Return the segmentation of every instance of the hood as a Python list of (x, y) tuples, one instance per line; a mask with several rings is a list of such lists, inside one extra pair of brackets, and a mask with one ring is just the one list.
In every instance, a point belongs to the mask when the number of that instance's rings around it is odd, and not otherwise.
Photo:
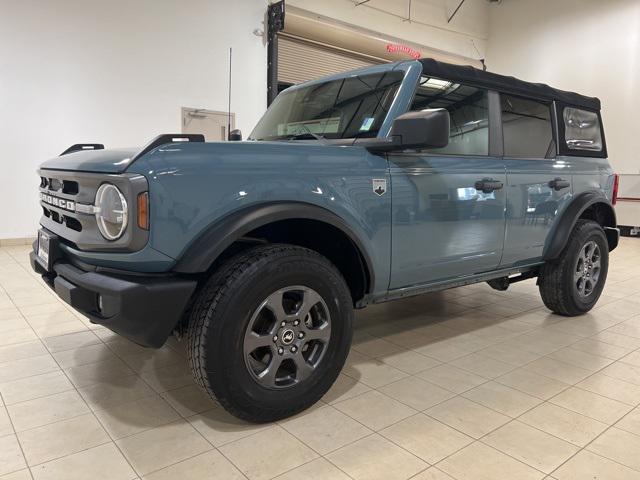
[(40, 169), (65, 170), (101, 173), (121, 173), (129, 166), (133, 159), (140, 149), (113, 149), (103, 150), (94, 150), (80, 151), (56, 157), (46, 161), (40, 165)]

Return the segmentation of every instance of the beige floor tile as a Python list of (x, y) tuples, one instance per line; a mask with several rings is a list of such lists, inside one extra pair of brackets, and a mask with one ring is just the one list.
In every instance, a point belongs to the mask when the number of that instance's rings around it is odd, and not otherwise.
[(346, 364), (343, 373), (348, 376), (372, 388), (378, 388), (408, 376), (407, 374), (376, 359), (366, 359), (350, 364)]
[(627, 363), (633, 365), (637, 367), (640, 367), (640, 351), (635, 351), (620, 359), (621, 362)]
[(640, 480), (640, 472), (636, 471), (591, 452), (583, 450), (564, 464), (553, 473), (553, 477), (559, 480), (573, 480), (592, 479), (615, 480)]
[(494, 381), (539, 398), (545, 400), (559, 393), (570, 386), (565, 383), (522, 369), (518, 369), (498, 378)]
[(165, 347), (159, 350), (148, 349), (144, 352), (131, 355), (122, 356), (123, 361), (135, 371), (140, 372), (146, 370), (156, 369), (170, 365), (177, 364), (184, 364), (185, 359), (170, 349)]
[(148, 475), (144, 476), (144, 480), (171, 480), (182, 479), (186, 480), (195, 479), (199, 479), (218, 478), (226, 480), (240, 480), (246, 478), (232, 463), (216, 450), (212, 450), (164, 468)]
[(624, 417), (615, 424), (615, 427), (640, 436), (640, 408), (636, 408), (630, 412)]
[(388, 354), (378, 358), (384, 362), (404, 372), (412, 375), (424, 370), (434, 367), (440, 364), (440, 362), (436, 360), (413, 351), (409, 350), (391, 354)]
[(373, 432), (331, 406), (325, 406), (305, 412), (293, 418), (279, 422), (282, 427), (317, 452), (324, 455), (366, 436)]
[(274, 478), (274, 480), (298, 480), (302, 479), (315, 480), (347, 480), (351, 479), (347, 475), (332, 464), (323, 458), (319, 458)]
[(93, 415), (87, 414), (17, 433), (28, 464), (32, 466), (87, 449), (110, 441), (108, 435)]
[(381, 338), (371, 337), (359, 342), (356, 337), (353, 343), (352, 348), (358, 352), (373, 358), (378, 358), (402, 352), (404, 350), (398, 346)]
[(631, 410), (631, 406), (582, 389), (572, 387), (562, 392), (549, 400), (549, 402), (576, 412), (604, 423), (610, 424), (614, 423)]
[(40, 338), (45, 338), (53, 336), (57, 336), (85, 331), (88, 329), (78, 318), (67, 322), (53, 324), (49, 324), (38, 326), (32, 326), (33, 329)]
[(0, 384), (0, 394), (2, 394), (5, 404), (9, 405), (41, 397), (72, 390), (74, 387), (62, 371), (54, 371), (52, 372), (28, 377)]
[(142, 371), (139, 373), (143, 380), (151, 386), (156, 392), (161, 393), (165, 391), (172, 390), (185, 386), (195, 384), (193, 377), (186, 363), (182, 364), (176, 364)]
[(417, 376), (431, 383), (433, 383), (447, 390), (457, 393), (461, 393), (488, 381), (488, 379), (450, 365), (442, 365), (419, 373)]
[(600, 370), (613, 362), (615, 360), (574, 349), (569, 347), (565, 347), (548, 355), (549, 357), (562, 362), (567, 363), (573, 366), (589, 370), (593, 372)]
[(29, 470), (27, 469), (23, 469), (25, 470), (20, 470), (15, 472), (0, 476), (0, 479), (5, 480), (33, 480), (33, 479)]
[(462, 394), (462, 396), (477, 403), (496, 411), (514, 418), (541, 403), (541, 399), (532, 396), (496, 382), (492, 381), (479, 386)]
[(590, 338), (572, 344), (569, 348), (613, 360), (618, 360), (633, 349), (620, 347)]
[(89, 409), (78, 393), (74, 390), (26, 401), (19, 403), (7, 406), (7, 409), (17, 432), (81, 415), (89, 412)]
[(477, 439), (508, 422), (511, 418), (461, 397), (456, 397), (429, 409), (425, 413), (434, 418), (472, 437)]
[(483, 442), (536, 469), (549, 474), (578, 451), (579, 447), (527, 425), (517, 421), (513, 421), (499, 428), (482, 439)]
[(84, 331), (80, 332), (46, 338), (43, 340), (50, 352), (54, 353), (94, 345), (100, 344), (102, 343), (98, 337), (91, 331)]
[(417, 377), (409, 377), (377, 389), (381, 392), (417, 410), (422, 411), (455, 396), (455, 394), (436, 385), (423, 380)]
[(587, 446), (587, 450), (605, 457), (622, 464), (635, 470), (640, 472), (640, 436), (615, 428), (610, 428)]
[(41, 374), (53, 371), (59, 370), (58, 365), (50, 355), (46, 354), (28, 358), (0, 363), (0, 383), (3, 383), (27, 377)]
[(155, 396), (156, 394), (140, 377), (133, 375), (111, 379), (106, 382), (97, 383), (86, 387), (79, 388), (78, 390), (88, 404), (93, 410), (109, 408), (120, 404), (129, 402), (146, 397)]
[(523, 367), (526, 370), (563, 382), (569, 384), (574, 384), (582, 380), (592, 374), (593, 371), (571, 365), (554, 359), (549, 357), (543, 357), (528, 364)]
[(137, 478), (135, 473), (126, 460), (113, 444), (106, 444), (39, 465), (31, 469), (35, 480), (84, 480), (90, 478), (94, 480), (129, 480)]
[(379, 435), (372, 435), (345, 447), (327, 456), (330, 461), (356, 480), (405, 480), (427, 468), (427, 464)]
[(160, 395), (182, 416), (186, 418), (218, 407), (218, 404), (205, 392), (198, 385), (188, 385), (173, 390), (162, 392)]
[(601, 373), (597, 373), (576, 384), (577, 387), (633, 406), (640, 403), (640, 386), (610, 377)]
[[(437, 467), (458, 480), (493, 480), (505, 478), (512, 480), (537, 480), (543, 478), (544, 474), (482, 443), (476, 442), (442, 461)], [(508, 472), (508, 476), (504, 475)]]
[(27, 342), (31, 341), (38, 340), (38, 336), (36, 334), (31, 328), (24, 328), (20, 329), (12, 330), (4, 332), (0, 336), (0, 346), (4, 346)]
[(516, 368), (514, 365), (510, 364), (484, 356), (478, 353), (474, 353), (464, 357), (454, 360), (451, 365), (476, 374), (485, 378), (490, 378), (492, 379), (505, 374)]
[(101, 383), (106, 383), (112, 380), (135, 374), (125, 363), (118, 359), (113, 359), (106, 361), (72, 367), (65, 370), (67, 375), (76, 387), (80, 388)]
[(78, 321), (77, 317), (70, 311), (66, 309), (62, 310), (56, 310), (35, 314), (23, 314), (29, 323), (34, 329), (43, 326), (60, 324), (72, 321)]
[(0, 320), (0, 333), (8, 332), (13, 330), (26, 329), (30, 328), (30, 325), (18, 314), (17, 318), (8, 319), (4, 319)]
[(334, 404), (337, 409), (371, 429), (376, 431), (393, 424), (416, 413), (416, 410), (376, 391), (371, 391), (357, 397)]
[(188, 418), (188, 420), (213, 446), (218, 447), (254, 434), (269, 428), (269, 425), (253, 424), (244, 421), (232, 416), (220, 407)]
[(26, 468), (26, 463), (16, 436), (12, 434), (0, 437), (0, 475), (6, 474)]
[(160, 426), (116, 441), (116, 443), (139, 475), (145, 475), (152, 472), (212, 449), (211, 445), (185, 421), (179, 421), (174, 423)]
[(0, 363), (24, 359), (37, 356), (46, 355), (48, 352), (40, 340), (9, 345), (0, 347)]
[(337, 379), (326, 394), (323, 396), (322, 400), (327, 403), (332, 404), (354, 397), (371, 390), (371, 388), (346, 375), (340, 374)]
[(378, 433), (430, 464), (434, 464), (462, 448), (473, 442), (472, 438), (450, 427), (423, 414), (418, 414), (386, 428)]
[(616, 346), (628, 349), (633, 350), (640, 348), (640, 339), (618, 334), (607, 330), (599, 333), (593, 336), (592, 339), (600, 341)]
[(141, 399), (100, 410), (95, 411), (95, 414), (112, 438), (118, 439), (144, 431), (158, 426), (176, 421), (180, 418), (177, 412), (164, 400), (154, 393), (154, 396)]
[(605, 375), (640, 386), (640, 367), (618, 361), (603, 369), (601, 372)]
[(110, 360), (114, 360), (115, 356), (107, 346), (102, 344), (96, 344), (53, 353), (53, 356), (58, 363), (63, 368), (67, 368)]
[[(279, 426), (274, 426), (255, 434), (225, 445), (220, 448), (221, 453), (232, 462), (251, 480), (266, 480), (295, 468), (316, 458), (317, 454)], [(277, 461), (273, 460), (276, 455)]]
[(409, 480), (455, 480), (455, 479), (441, 470), (436, 467), (431, 467), (415, 476)]
[(607, 425), (603, 423), (566, 409), (549, 403), (545, 403), (524, 414), (518, 419), (522, 422), (569, 442), (582, 447), (586, 445), (607, 428)]
[(540, 358), (540, 355), (523, 349), (510, 344), (509, 342), (506, 342), (488, 347), (478, 352), (481, 355), (513, 365), (518, 367)]
[(12, 425), (10, 418), (6, 409), (4, 406), (0, 406), (0, 436), (4, 436), (7, 435), (15, 433)]

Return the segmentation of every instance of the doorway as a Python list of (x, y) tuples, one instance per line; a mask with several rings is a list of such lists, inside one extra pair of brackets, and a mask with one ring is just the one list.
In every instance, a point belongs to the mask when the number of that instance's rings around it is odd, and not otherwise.
[(230, 122), (230, 130), (235, 129), (235, 113), (231, 113), (230, 118), (228, 112), (210, 111), (212, 110), (182, 107), (182, 133), (190, 133), (203, 134), (205, 137), (205, 141), (226, 141), (228, 138), (228, 126)]

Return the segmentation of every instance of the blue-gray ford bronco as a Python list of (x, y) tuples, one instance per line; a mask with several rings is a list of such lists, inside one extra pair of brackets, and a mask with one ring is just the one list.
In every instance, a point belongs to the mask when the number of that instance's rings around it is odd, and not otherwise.
[(100, 144), (78, 144), (40, 166), (40, 202), (43, 214), (30, 262), (57, 294), (86, 317), (141, 345), (160, 348), (171, 334), (186, 339), (189, 361), (196, 381), (233, 415), (254, 422), (271, 421), (297, 413), (318, 401), (336, 380), (350, 349), (354, 308), (482, 281), (501, 291), (514, 282), (536, 277), (544, 304), (557, 315), (576, 316), (591, 310), (601, 294), (607, 276), (609, 252), (617, 246), (619, 237), (614, 210), (618, 179), (609, 165), (598, 99), (471, 68), (426, 59), (381, 65), (319, 79), (288, 88), (277, 97), (246, 141), (205, 142), (202, 135), (161, 135), (142, 149), (107, 150)]

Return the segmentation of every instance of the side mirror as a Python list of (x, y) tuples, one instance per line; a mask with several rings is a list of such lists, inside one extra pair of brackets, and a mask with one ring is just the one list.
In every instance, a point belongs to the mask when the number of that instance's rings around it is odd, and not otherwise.
[(418, 111), (408, 112), (397, 117), (393, 123), (390, 133), (391, 137), (400, 137), (399, 143), (399, 147), (403, 149), (420, 148), (441, 148), (447, 146), (449, 142), (450, 128), (450, 118), (449, 113), (446, 109), (441, 108)]
[(241, 141), (242, 139), (242, 134), (240, 130), (238, 129), (234, 129), (229, 132), (228, 139), (230, 141)]
[(408, 112), (397, 117), (392, 124), (389, 139), (372, 139), (367, 142), (361, 142), (363, 146), (373, 151), (387, 151), (424, 148), (441, 148), (448, 145), (450, 132), (450, 114), (445, 108)]

